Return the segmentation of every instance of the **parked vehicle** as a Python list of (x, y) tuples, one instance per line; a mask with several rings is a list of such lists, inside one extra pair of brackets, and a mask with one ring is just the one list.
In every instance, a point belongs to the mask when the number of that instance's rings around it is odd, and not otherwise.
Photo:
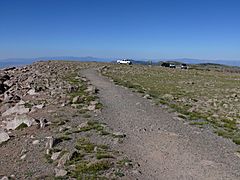
[(160, 65), (163, 67), (170, 67), (170, 63), (164, 62)]
[(165, 62), (160, 65), (163, 67), (176, 68), (176, 65), (168, 62)]
[(181, 69), (188, 69), (188, 68), (187, 64), (182, 64), (181, 67)]
[(127, 59), (122, 59), (124, 60), (117, 60), (117, 64), (124, 64), (131, 65), (132, 64), (131, 60)]

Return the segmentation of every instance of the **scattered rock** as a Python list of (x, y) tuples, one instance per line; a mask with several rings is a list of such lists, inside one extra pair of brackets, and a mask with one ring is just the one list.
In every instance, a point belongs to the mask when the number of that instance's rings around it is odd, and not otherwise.
[(151, 96), (148, 94), (147, 94), (142, 97), (146, 99), (151, 99)]
[(44, 118), (42, 118), (38, 121), (40, 121), (40, 128), (45, 128), (46, 124), (47, 124), (47, 120)]
[(84, 77), (80, 78), (83, 80), (81, 81), (87, 82), (87, 79)]
[(85, 91), (85, 92), (90, 93), (96, 93), (96, 88), (94, 86), (90, 85), (91, 86), (88, 86), (86, 90)]
[(66, 153), (59, 159), (57, 167), (64, 167), (64, 166), (69, 159), (70, 154), (68, 153)]
[(96, 106), (94, 105), (89, 105), (87, 109), (90, 111), (92, 111), (96, 109)]
[(12, 114), (19, 114), (19, 115), (28, 113), (30, 110), (29, 108), (25, 108), (25, 106), (21, 104), (17, 103), (15, 106), (9, 109), (2, 114), (3, 117), (8, 116)]
[(82, 124), (78, 125), (78, 128), (82, 128), (88, 126), (88, 123), (87, 122), (83, 122), (85, 123), (80, 123)]
[(223, 107), (227, 109), (229, 106), (228, 104), (223, 104)]
[(91, 105), (95, 105), (98, 104), (98, 101), (91, 101), (90, 103)]
[(46, 154), (50, 154), (50, 151), (53, 147), (54, 138), (51, 136), (50, 137), (46, 137), (47, 141), (46, 146), (46, 150), (47, 148)]
[(40, 141), (39, 140), (35, 140), (31, 143), (34, 145), (36, 145), (40, 143)]
[(2, 131), (2, 133), (0, 130), (0, 144), (2, 144), (4, 142), (8, 141), (10, 138), (8, 134), (6, 132)]
[(44, 104), (41, 104), (33, 106), (33, 108), (42, 109), (46, 106)]
[(39, 94), (35, 92), (35, 89), (32, 89), (28, 91), (27, 94), (32, 95), (37, 95)]
[(55, 177), (62, 177), (66, 175), (67, 175), (67, 171), (63, 169), (61, 169), (55, 168)]
[(123, 133), (119, 132), (114, 132), (113, 135), (115, 137), (122, 138), (127, 136)]
[(53, 153), (51, 157), (51, 159), (55, 161), (56, 160), (57, 160), (59, 156), (61, 153), (62, 152), (55, 152), (57, 153)]
[(25, 154), (21, 156), (20, 159), (22, 160), (26, 158), (27, 154)]
[(13, 119), (15, 120), (9, 121), (6, 122), (6, 127), (4, 127), (8, 130), (14, 130), (18, 128), (21, 124), (26, 124), (27, 126), (28, 127), (29, 127), (34, 124), (35, 120), (32, 118), (26, 115), (18, 115)]
[(72, 103), (76, 104), (77, 103), (82, 103), (83, 102), (83, 98), (79, 96), (77, 96), (73, 98)]

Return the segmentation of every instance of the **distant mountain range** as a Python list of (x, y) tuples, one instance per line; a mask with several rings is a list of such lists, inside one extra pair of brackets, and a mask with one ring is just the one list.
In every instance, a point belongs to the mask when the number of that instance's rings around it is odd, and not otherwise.
[(240, 66), (240, 60), (206, 60), (196, 59), (184, 58), (180, 58), (178, 59), (174, 59), (174, 61), (185, 62), (183, 63), (192, 64), (199, 64), (208, 63), (219, 64), (233, 66)]
[(101, 58), (86, 56), (88, 57), (83, 57), (65, 56), (57, 56), (55, 57), (47, 57), (29, 58), (16, 58), (0, 59), (0, 68), (8, 67), (13, 66), (21, 66), (30, 64), (37, 61), (41, 61), (56, 60), (63, 60), (76, 61), (93, 62), (110, 62), (113, 60), (109, 58)]
[[(55, 57), (48, 57), (28, 58), (14, 58), (4, 59), (0, 59), (0, 68), (8, 67), (13, 66), (18, 66), (30, 64), (34, 62), (42, 60), (42, 61), (53, 60), (64, 60), (92, 62), (116, 62), (117, 59), (122, 59), (120, 58), (101, 58), (88, 56), (86, 57), (63, 56), (57, 56)], [(197, 64), (210, 63), (226, 65), (233, 66), (240, 66), (240, 60), (205, 60), (197, 59), (183, 58), (179, 58), (177, 59), (149, 59), (133, 60), (133, 64), (149, 64), (149, 60), (150, 61), (154, 64), (158, 64), (159, 62), (168, 61), (173, 61), (180, 62), (188, 64)]]

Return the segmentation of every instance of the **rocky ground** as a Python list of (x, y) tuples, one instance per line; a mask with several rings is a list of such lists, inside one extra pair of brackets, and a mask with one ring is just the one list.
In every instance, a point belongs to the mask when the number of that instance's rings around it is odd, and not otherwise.
[(47, 62), (39, 62), (26, 67), (5, 69), (0, 71), (0, 114), (0, 179), (103, 179), (107, 178), (114, 179), (122, 178), (131, 179), (135, 176), (137, 165), (125, 154), (119, 151), (118, 147), (125, 141), (125, 135), (121, 132), (117, 132), (110, 128), (107, 124), (100, 120), (102, 105), (97, 95), (98, 91), (85, 77), (81, 76), (81, 70), (87, 67), (95, 67), (96, 63), (89, 64), (69, 62), (60, 62), (51, 61)]
[[(217, 100), (221, 100), (219, 94), (214, 93), (216, 88), (225, 87), (229, 80), (232, 91), (231, 97), (222, 99), (234, 108), (238, 106), (239, 89), (233, 82), (239, 82), (239, 75), (232, 74), (216, 84), (218, 78), (214, 73), (211, 77), (211, 81), (199, 81), (210, 75), (205, 73), (161, 69), (144, 66), (124, 66), (96, 63), (87, 63), (55, 61), (40, 62), (25, 67), (0, 70), (0, 179), (123, 179), (151, 179), (170, 180), (174, 179), (231, 180), (240, 178), (239, 147), (236, 145), (238, 141), (238, 108), (234, 111), (232, 119), (224, 120), (218, 117), (216, 122), (211, 120), (213, 114), (208, 114), (210, 118), (204, 121), (204, 116), (200, 113), (195, 112), (197, 108), (201, 107), (202, 96), (207, 94), (219, 96)], [(231, 140), (220, 137), (213, 133), (211, 128), (204, 128), (208, 123), (222, 129), (235, 138), (235, 145)], [(192, 102), (191, 106), (182, 106), (179, 99), (185, 99), (186, 103)], [(198, 127), (190, 125), (187, 119), (191, 118), (197, 118), (190, 122), (197, 123)], [(169, 112), (168, 106), (178, 111), (181, 106), (186, 108), (176, 112)], [(193, 76), (194, 81), (186, 80), (186, 72), (189, 78)], [(191, 108), (195, 108), (195, 111), (183, 114)], [(102, 76), (99, 72), (112, 78), (112, 80)], [(210, 111), (215, 107), (207, 103)], [(218, 105), (223, 105), (214, 101), (217, 109)], [(200, 89), (203, 82), (208, 83)], [(114, 83), (129, 87), (128, 88), (119, 86)], [(208, 94), (207, 87), (211, 87)], [(186, 96), (190, 94), (199, 96)], [(230, 117), (231, 113), (225, 116)]]

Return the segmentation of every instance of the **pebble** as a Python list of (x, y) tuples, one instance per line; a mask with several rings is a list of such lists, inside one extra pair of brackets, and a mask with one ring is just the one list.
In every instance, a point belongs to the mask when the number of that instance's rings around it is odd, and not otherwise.
[(63, 169), (61, 169), (55, 168), (55, 177), (62, 177), (66, 175), (67, 175), (67, 171)]
[(59, 156), (61, 153), (62, 152), (55, 152), (57, 153), (53, 153), (51, 157), (51, 159), (55, 161), (56, 160), (57, 160)]
[(6, 132), (2, 131), (1, 133), (0, 131), (0, 144), (9, 140), (10, 138), (8, 134)]
[(31, 143), (34, 145), (39, 144), (41, 142), (39, 140), (35, 140)]
[(27, 155), (25, 154), (20, 157), (21, 160), (25, 159)]

